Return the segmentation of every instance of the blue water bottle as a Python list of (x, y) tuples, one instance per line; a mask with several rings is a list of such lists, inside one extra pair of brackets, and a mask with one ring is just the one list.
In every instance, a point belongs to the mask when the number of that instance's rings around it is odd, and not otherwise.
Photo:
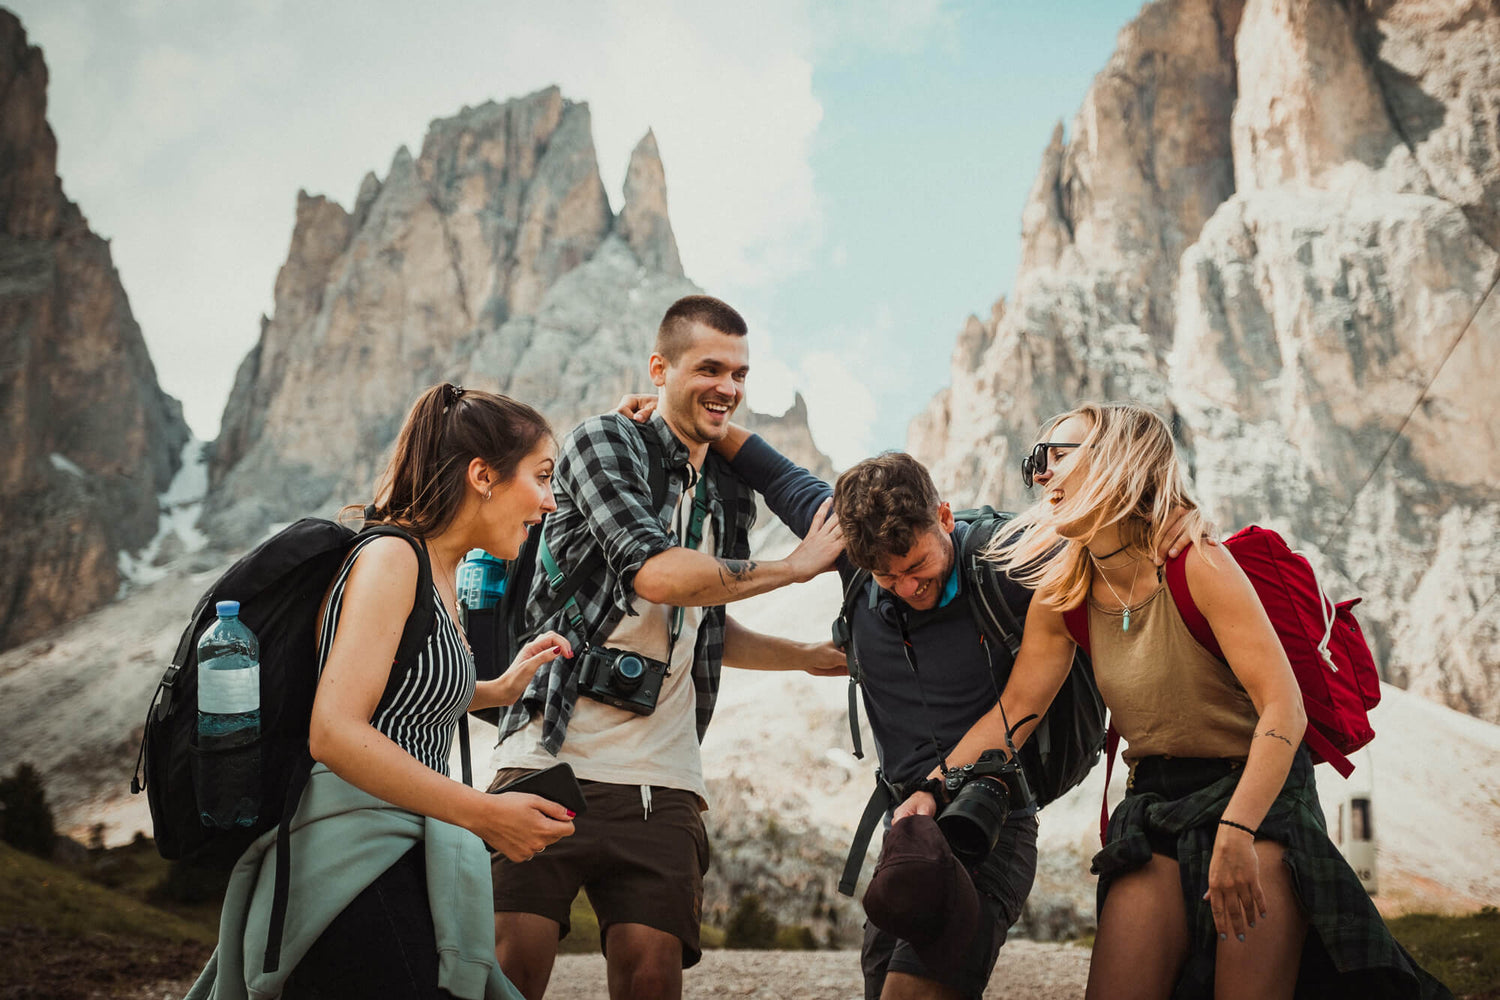
[(469, 611), (489, 610), (497, 604), (505, 589), (505, 563), (481, 548), (469, 552), (457, 572), (457, 597)]
[(202, 824), (221, 829), (252, 826), (258, 818), (261, 786), (260, 749), (260, 675), (258, 642), (252, 631), (239, 619), (239, 601), (223, 601), (216, 603), (217, 620), (204, 632), (198, 643), (198, 699), (196, 765), (193, 775)]

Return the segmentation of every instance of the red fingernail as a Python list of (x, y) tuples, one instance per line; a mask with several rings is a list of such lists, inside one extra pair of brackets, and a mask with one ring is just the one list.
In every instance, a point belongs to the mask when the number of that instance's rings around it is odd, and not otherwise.
[(573, 810), (569, 809), (570, 810), (566, 810), (568, 818), (573, 818), (577, 815)]

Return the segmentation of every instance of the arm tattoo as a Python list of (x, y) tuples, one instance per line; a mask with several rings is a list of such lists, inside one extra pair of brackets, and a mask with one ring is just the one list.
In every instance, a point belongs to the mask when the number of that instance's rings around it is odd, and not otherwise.
[(758, 563), (753, 560), (745, 560), (733, 559), (731, 560), (722, 560), (719, 572), (720, 581), (726, 590), (734, 591), (738, 585), (749, 582), (751, 576), (758, 567)]
[(1252, 739), (1261, 736), (1267, 736), (1281, 741), (1292, 747), (1291, 741), (1282, 735), (1276, 732), (1272, 729), (1264, 732), (1265, 733), (1257, 732), (1253, 733)]

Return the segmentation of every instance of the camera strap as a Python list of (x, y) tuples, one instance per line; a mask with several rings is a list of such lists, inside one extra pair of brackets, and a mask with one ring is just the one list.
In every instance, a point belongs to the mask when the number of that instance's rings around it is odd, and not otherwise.
[[(946, 752), (937, 737), (933, 724), (934, 714), (926, 697), (917, 663), (916, 650), (909, 634), (906, 611), (898, 609), (897, 618), (904, 654), (926, 711), (930, 738), (937, 755), (940, 770), (946, 780), (950, 770), (946, 760)], [(1034, 713), (1027, 716), (1013, 726), (1009, 724), (1001, 698), (1001, 690), (995, 676), (992, 652), (983, 630), (979, 629), (979, 642), (985, 653), (988, 665), (988, 672), (1005, 728), (1006, 750), (1011, 760), (1017, 758), (1017, 749), (1013, 741), (1013, 735), (1019, 727), (1036, 718)]]
[(937, 757), (940, 770), (946, 779), (949, 769), (946, 759), (947, 754), (937, 736), (934, 726), (934, 714), (926, 696), (918, 667), (915, 647), (910, 637), (906, 611), (898, 606), (896, 616), (904, 654), (925, 710), (930, 739)]
[[(684, 547), (695, 552), (701, 543), (703, 536), (703, 527), (708, 511), (707, 478), (701, 471), (697, 475), (697, 484), (695, 489), (686, 533), (683, 540)], [(666, 660), (669, 669), (676, 643), (681, 634), (685, 619), (685, 609), (679, 605), (673, 609)]]

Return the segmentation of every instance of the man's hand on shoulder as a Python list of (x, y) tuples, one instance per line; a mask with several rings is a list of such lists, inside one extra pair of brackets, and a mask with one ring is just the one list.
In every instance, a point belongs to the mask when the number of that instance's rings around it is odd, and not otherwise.
[(830, 640), (825, 642), (808, 644), (807, 660), (800, 666), (803, 671), (815, 677), (845, 677), (849, 675), (848, 663), (845, 651), (836, 646)]
[(618, 413), (637, 422), (646, 422), (655, 410), (658, 402), (658, 397), (654, 394), (638, 394), (626, 393), (620, 400), (614, 412)]
[(829, 497), (820, 506), (806, 534), (795, 550), (787, 556), (786, 560), (794, 569), (795, 576), (798, 582), (805, 582), (833, 568), (844, 549), (843, 534), (836, 515), (832, 513), (833, 498)]
[[(1152, 555), (1153, 561), (1157, 566), (1162, 566), (1169, 560), (1177, 557), (1193, 540), (1189, 535), (1185, 526), (1189, 509), (1184, 507), (1176, 507), (1173, 512), (1172, 518), (1165, 527), (1163, 534), (1164, 541), (1158, 550)], [(1202, 541), (1211, 546), (1219, 546), (1219, 541), (1209, 534)]]

